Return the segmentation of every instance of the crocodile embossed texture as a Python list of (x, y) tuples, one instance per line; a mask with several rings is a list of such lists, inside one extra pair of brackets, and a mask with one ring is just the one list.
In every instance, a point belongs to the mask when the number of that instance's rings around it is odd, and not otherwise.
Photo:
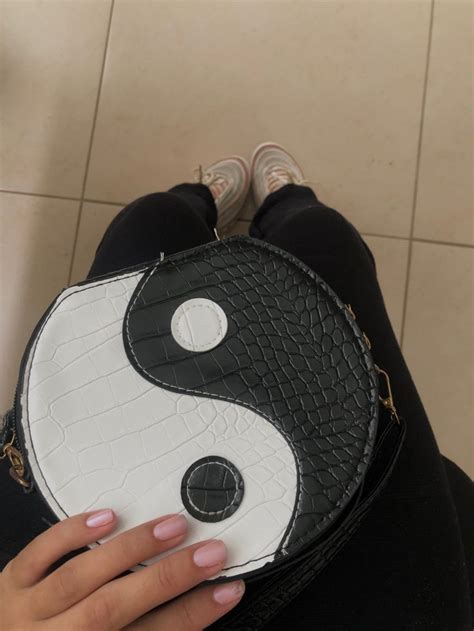
[(283, 435), (263, 417), (251, 409), (232, 402), (171, 391), (150, 383), (131, 366), (123, 345), (122, 329), (126, 308), (143, 273), (134, 273), (68, 289), (57, 299), (30, 350), (21, 396), (22, 424), (29, 463), (37, 488), (59, 518), (105, 506), (112, 506), (119, 514), (119, 532), (167, 513), (185, 512), (181, 497), (182, 478), (191, 464), (205, 456), (218, 456), (235, 465), (244, 480), (245, 490), (237, 510), (218, 523), (204, 523), (187, 514), (191, 531), (185, 545), (207, 538), (224, 537), (229, 549), (229, 567), (221, 574), (228, 576), (250, 571), (271, 562), (291, 518), (296, 498), (297, 476), (293, 452)]
[[(158, 264), (137, 286), (124, 323), (124, 338), (130, 360), (141, 374), (151, 382), (170, 389), (237, 403), (245, 406), (267, 419), (285, 438), (295, 453), (298, 479), (297, 497), (293, 517), (279, 546), (282, 554), (294, 554), (323, 533), (343, 510), (354, 494), (367, 468), (375, 436), (378, 408), (378, 390), (372, 360), (358, 328), (342, 303), (320, 278), (291, 255), (260, 241), (240, 237), (214, 243), (173, 256)], [(199, 298), (213, 301), (223, 309), (229, 322), (226, 337), (217, 347), (202, 353), (190, 352), (178, 345), (169, 327), (173, 314), (183, 302)]]

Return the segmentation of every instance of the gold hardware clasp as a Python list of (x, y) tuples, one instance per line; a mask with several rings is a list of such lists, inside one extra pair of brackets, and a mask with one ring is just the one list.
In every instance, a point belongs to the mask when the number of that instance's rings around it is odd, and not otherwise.
[[(365, 332), (362, 331), (362, 336), (365, 343), (368, 349), (371, 350), (371, 343), (368, 337)], [(351, 306), (348, 302), (345, 306), (347, 310), (353, 319), (356, 320), (356, 316)]]
[[(383, 406), (390, 411), (391, 418), (400, 424), (400, 420), (398, 414), (393, 398), (390, 379), (388, 373), (375, 364), (375, 368), (378, 374), (384, 377), (384, 378), (388, 395), (385, 397), (379, 395), (379, 399)], [(363, 339), (368, 349), (371, 351), (372, 345), (367, 335), (363, 331), (362, 333)], [(347, 310), (354, 320), (357, 318), (350, 304), (346, 303), (345, 306)]]
[(366, 332), (362, 332), (362, 335), (365, 343), (368, 349), (371, 350), (372, 346), (371, 347), (371, 343), (368, 337), (365, 333)]
[(5, 443), (2, 448), (0, 454), (0, 460), (5, 459), (3, 458), (8, 457), (8, 451), (11, 446), (12, 448), (15, 438), (15, 433), (13, 430), (12, 435), (10, 441), (6, 442)]
[(400, 422), (396, 407), (395, 406), (392, 393), (390, 379), (388, 373), (375, 364), (375, 368), (379, 375), (383, 376), (386, 384), (388, 396), (385, 397), (379, 396), (380, 401), (385, 408), (389, 410), (393, 419), (395, 419), (398, 424), (400, 424)]
[(347, 304), (345, 305), (347, 310), (355, 321), (356, 317), (356, 316), (350, 304)]
[(15, 433), (14, 431), (9, 442), (4, 445), (0, 456), (0, 460), (6, 457), (9, 459), (11, 466), (9, 470), (10, 476), (18, 483), (25, 488), (29, 488), (30, 484), (25, 478), (25, 474), (26, 472), (22, 455), (20, 451), (14, 447)]

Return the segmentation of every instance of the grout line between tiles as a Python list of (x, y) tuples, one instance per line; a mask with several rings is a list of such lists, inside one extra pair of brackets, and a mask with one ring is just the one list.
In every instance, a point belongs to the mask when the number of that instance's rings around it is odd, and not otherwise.
[(36, 197), (56, 199), (70, 201), (81, 201), (81, 197), (75, 197), (63, 196), (51, 194), (31, 193), (23, 191), (18, 191), (6, 189), (0, 189), (0, 193), (28, 196), (32, 197)]
[(400, 347), (403, 349), (408, 301), (409, 286), (413, 249), (416, 208), (418, 199), (419, 175), (420, 171), (424, 124), (429, 75), (435, 7), (435, 0), (431, 0), (430, 16), (427, 47), (425, 67), (425, 72), (420, 115), (420, 120), (415, 171), (415, 178), (413, 194), (412, 211), (408, 252), (402, 315), (402, 319), (400, 333)]
[(386, 238), (394, 240), (397, 240), (408, 241), (410, 236), (404, 237), (396, 235), (386, 235), (378, 233), (364, 232), (359, 233), (363, 236), (373, 237), (380, 238)]
[(411, 240), (414, 242), (417, 242), (444, 246), (457, 247), (472, 249), (474, 248), (473, 244), (460, 243), (454, 242), (444, 241), (432, 240), (415, 237)]
[(393, 235), (389, 235), (376, 233), (372, 233), (362, 232), (361, 235), (365, 236), (405, 241), (409, 241), (425, 243), (436, 245), (450, 246), (466, 248), (474, 248), (474, 244), (464, 243), (452, 241), (445, 241), (433, 239), (424, 238), (420, 237), (404, 237)]
[(86, 203), (92, 203), (109, 205), (114, 206), (125, 207), (129, 202), (123, 202), (103, 201), (94, 199), (84, 198), (82, 201)]
[(81, 197), (79, 207), (76, 225), (73, 245), (68, 275), (68, 285), (70, 285), (75, 257), (83, 206), (86, 187), (92, 151), (94, 136), (96, 125), (101, 94), (102, 88), (111, 29), (114, 6), (115, 0), (111, 0), (110, 10), (108, 20), (104, 49), (96, 99), (88, 149), (86, 160), (85, 169), (81, 193)]

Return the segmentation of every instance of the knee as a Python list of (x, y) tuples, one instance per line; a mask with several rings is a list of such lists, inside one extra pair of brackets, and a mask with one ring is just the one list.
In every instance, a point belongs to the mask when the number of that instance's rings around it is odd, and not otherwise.
[(190, 210), (187, 204), (182, 199), (170, 192), (157, 192), (140, 197), (130, 205), (130, 215), (143, 226), (156, 226), (162, 224), (168, 224), (186, 220), (190, 214)]
[(320, 257), (336, 258), (341, 261), (345, 261), (347, 265), (357, 267), (370, 265), (371, 268), (375, 268), (375, 260), (370, 250), (354, 226), (338, 211), (328, 207), (308, 207), (290, 216), (272, 236), (273, 243), (289, 251), (296, 250), (301, 254), (300, 258), (308, 254), (312, 255), (317, 252)]
[(177, 208), (186, 207), (186, 205), (182, 199), (170, 192), (155, 192), (139, 198), (132, 203), (134, 213), (141, 214), (144, 218), (150, 214), (154, 216), (158, 213), (172, 212)]
[(283, 230), (290, 234), (296, 235), (300, 238), (323, 244), (340, 245), (350, 246), (353, 243), (356, 247), (360, 246), (361, 238), (354, 226), (337, 210), (327, 207), (320, 207), (316, 206), (306, 208), (288, 218), (284, 225)]

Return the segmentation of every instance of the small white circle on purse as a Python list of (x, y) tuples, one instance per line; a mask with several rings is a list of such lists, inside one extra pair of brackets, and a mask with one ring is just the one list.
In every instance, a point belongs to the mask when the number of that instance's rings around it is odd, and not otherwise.
[(194, 352), (201, 352), (209, 350), (217, 346), (225, 337), (228, 327), (228, 321), (225, 312), (217, 303), (205, 298), (195, 298), (186, 301), (179, 306), (174, 313), (171, 322), (171, 332), (176, 342), (185, 349)]

